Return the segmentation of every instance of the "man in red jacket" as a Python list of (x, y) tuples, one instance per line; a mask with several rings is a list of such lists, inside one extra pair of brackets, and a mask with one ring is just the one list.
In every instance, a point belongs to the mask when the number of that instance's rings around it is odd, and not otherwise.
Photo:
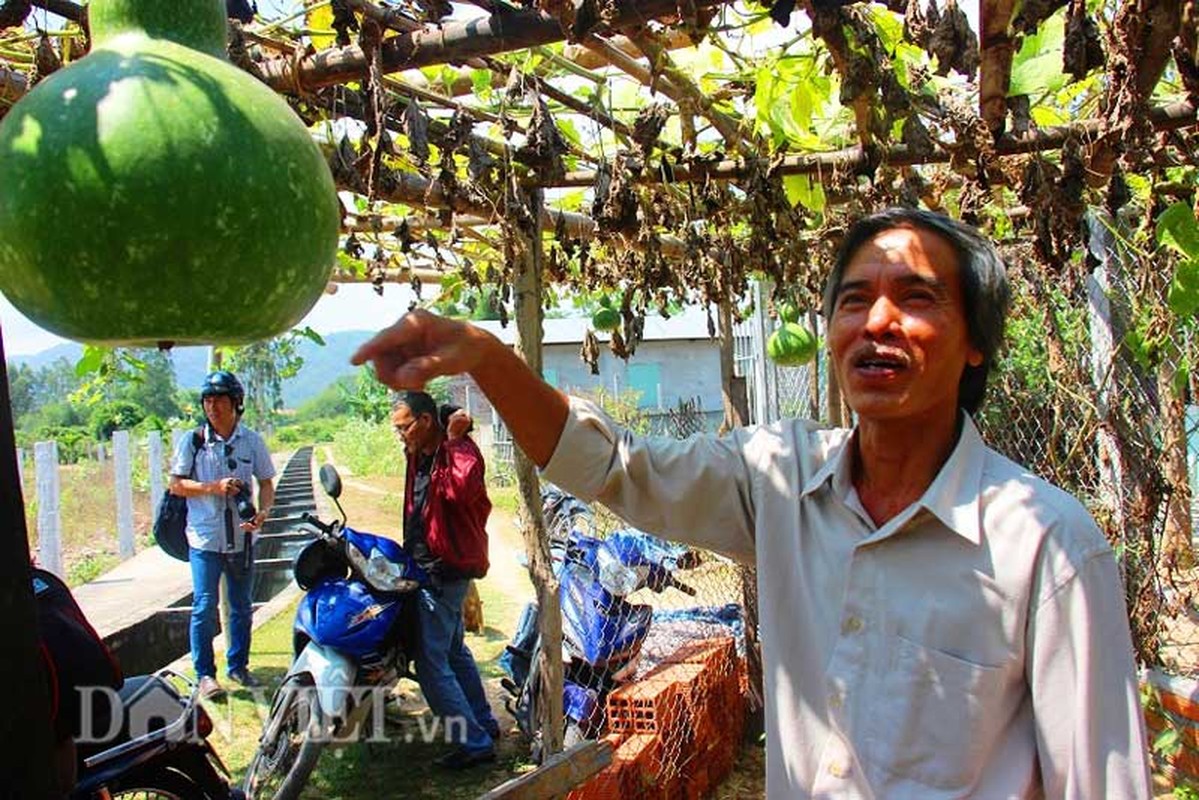
[(436, 402), (425, 392), (407, 392), (397, 400), (391, 418), (394, 430), (403, 438), (407, 457), (403, 529), (403, 545), (433, 578), (433, 587), (420, 590), (419, 607), (421, 646), (416, 659), (418, 680), (431, 710), (445, 721), (447, 738), (459, 745), (438, 762), (446, 768), (461, 769), (494, 760), (500, 730), (489, 705), (473, 656), (464, 643), (463, 603), (470, 579), (481, 577), (487, 572), (487, 538), (485, 526), (492, 506), (486, 492), (484, 459), (474, 442), (467, 435), (446, 436)]

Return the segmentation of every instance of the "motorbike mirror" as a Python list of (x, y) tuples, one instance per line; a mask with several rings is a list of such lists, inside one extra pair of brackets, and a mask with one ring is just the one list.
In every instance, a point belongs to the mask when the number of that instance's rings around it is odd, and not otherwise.
[(337, 499), (340, 495), (342, 491), (342, 485), (339, 474), (334, 466), (330, 464), (323, 464), (319, 470), (319, 479), (326, 493), (332, 498)]

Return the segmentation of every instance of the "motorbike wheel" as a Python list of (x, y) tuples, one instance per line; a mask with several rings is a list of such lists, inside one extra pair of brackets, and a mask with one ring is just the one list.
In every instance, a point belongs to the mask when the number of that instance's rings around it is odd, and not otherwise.
[[(542, 763), (545, 757), (542, 729), (545, 723), (543, 717), (544, 711), (540, 704), (541, 679), (540, 670), (540, 641), (535, 648), (527, 684), (528, 717), (530, 728), (527, 732), (531, 739), (531, 749), (530, 756), (533, 763)], [(567, 749), (589, 738), (585, 729), (579, 722), (564, 715), (563, 749)]]
[(287, 680), (277, 691), (265, 729), (276, 726), (277, 733), (269, 741), (264, 738), (260, 743), (247, 771), (243, 787), (248, 800), (293, 800), (299, 796), (318, 760), (327, 739), (326, 722), (310, 677), (306, 674)]
[(144, 772), (108, 786), (110, 795), (113, 800), (191, 800), (208, 797), (198, 785), (182, 773), (169, 769), (163, 769)]

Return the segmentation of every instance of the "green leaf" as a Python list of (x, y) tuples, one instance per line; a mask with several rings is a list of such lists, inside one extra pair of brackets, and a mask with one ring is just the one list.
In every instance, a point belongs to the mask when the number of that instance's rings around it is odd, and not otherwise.
[(1192, 207), (1187, 203), (1179, 201), (1173, 204), (1160, 214), (1157, 220), (1156, 231), (1158, 245), (1169, 247), (1188, 259), (1199, 259), (1199, 230)]
[(1160, 732), (1155, 738), (1152, 744), (1152, 750), (1156, 753), (1166, 755), (1170, 755), (1178, 751), (1181, 745), (1181, 737), (1178, 730), (1173, 727), (1167, 727)]
[(305, 326), (304, 328), (296, 329), (295, 333), (299, 336), (307, 339), (320, 346), (325, 346), (326, 342), (319, 333), (309, 326)]
[(784, 190), (788, 200), (793, 207), (798, 203), (802, 203), (808, 210), (819, 213), (825, 209), (826, 201), (822, 185), (818, 182), (813, 182), (809, 175), (787, 175), (783, 177)]
[(1067, 78), (1062, 71), (1065, 24), (1064, 12), (1059, 12), (1044, 22), (1036, 34), (1025, 36), (1020, 50), (1013, 59), (1008, 96), (1038, 95), (1048, 91), (1056, 91), (1066, 84)]
[(81, 357), (75, 366), (75, 375), (78, 377), (83, 377), (91, 373), (99, 371), (110, 351), (106, 348), (90, 345), (85, 345), (83, 353)]
[(1178, 316), (1185, 319), (1194, 316), (1199, 310), (1199, 260), (1188, 260), (1178, 264), (1168, 290), (1167, 302), (1171, 310)]
[(797, 125), (806, 131), (811, 129), (813, 111), (815, 104), (815, 100), (813, 96), (811, 86), (804, 81), (796, 84), (790, 98), (791, 114)]
[(1034, 106), (1031, 110), (1031, 119), (1040, 127), (1051, 127), (1064, 124), (1073, 120), (1071, 117), (1056, 109), (1043, 106)]
[(903, 23), (899, 16), (882, 6), (875, 4), (870, 4), (865, 7), (876, 32), (886, 52), (893, 53), (898, 45), (902, 40), (903, 32)]
[(473, 90), (476, 95), (485, 95), (490, 93), (492, 82), (492, 70), (479, 68), (471, 70), (471, 77)]
[(582, 139), (573, 121), (568, 118), (562, 117), (554, 120), (559, 130), (566, 139), (571, 143), (579, 147), (583, 146)]

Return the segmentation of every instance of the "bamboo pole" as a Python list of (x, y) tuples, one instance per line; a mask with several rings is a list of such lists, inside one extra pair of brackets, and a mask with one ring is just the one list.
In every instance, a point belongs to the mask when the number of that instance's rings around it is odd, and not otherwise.
[[(448, 197), (439, 181), (430, 181), (413, 173), (393, 172), (390, 177), (388, 191), (379, 191), (379, 199), (419, 207), (449, 208), (455, 212), (494, 221), (499, 218), (500, 210), (472, 200), (459, 192)], [(543, 207), (541, 211), (541, 223), (544, 228), (555, 230), (561, 229), (567, 237), (582, 239), (592, 239), (597, 235), (598, 227), (594, 220), (584, 215)], [(687, 252), (685, 243), (677, 237), (662, 235), (658, 237), (662, 255), (673, 258), (684, 258)], [(352, 186), (338, 185), (339, 189), (353, 191)]]
[[(563, 48), (562, 58), (586, 69), (598, 69), (608, 65), (606, 59), (584, 46), (577, 44), (568, 44)], [(669, 50), (683, 49), (695, 46), (688, 34), (681, 29), (673, 28), (662, 32), (662, 45)], [(641, 51), (636, 43), (626, 35), (620, 34), (608, 37), (608, 42), (614, 47), (633, 58), (640, 57)]]
[(656, 72), (666, 75), (679, 91), (679, 95), (673, 99), (680, 106), (689, 106), (693, 112), (712, 122), (730, 147), (748, 158), (756, 154), (754, 149), (745, 142), (740, 130), (741, 120), (719, 111), (713, 107), (711, 99), (702, 92), (692, 79), (682, 72), (675, 64), (666, 47), (651, 34), (644, 31), (633, 35), (633, 40), (649, 59)]
[[(1106, 120), (1094, 118), (1086, 120), (1032, 131), (1020, 137), (1005, 134), (996, 143), (996, 154), (1010, 156), (1060, 148), (1072, 137), (1093, 138), (1101, 132)], [(852, 171), (869, 165), (870, 159), (861, 147), (857, 146), (821, 153), (776, 157), (766, 162), (771, 172), (778, 175), (811, 174), (828, 174), (835, 170)], [(650, 170), (633, 177), (636, 182), (642, 184), (703, 182), (709, 180), (734, 180), (744, 178), (754, 169), (760, 169), (743, 158), (716, 162), (696, 162), (670, 165), (669, 178), (664, 178), (661, 170)], [(1154, 127), (1160, 131), (1190, 127), (1199, 124), (1197, 108), (1192, 102), (1181, 102), (1153, 109), (1149, 114)], [(896, 145), (884, 151), (879, 163), (894, 166), (909, 166), (950, 162), (950, 152), (939, 150), (927, 155), (915, 155), (905, 145)], [(546, 188), (589, 186), (594, 184), (597, 172), (590, 170), (567, 172), (561, 180), (538, 184)]]
[[(380, 55), (383, 71), (388, 73), (416, 67), (453, 62), (460, 63), (472, 58), (561, 41), (564, 37), (558, 18), (538, 11), (521, 9), (474, 20), (447, 23), (389, 37), (382, 43)], [(367, 74), (367, 57), (358, 45), (326, 50), (299, 59), (277, 59), (261, 64), (264, 81), (278, 91), (299, 93), (322, 86), (360, 80)], [(618, 29), (677, 12), (675, 0), (618, 0), (609, 21), (609, 29)], [(718, 0), (697, 0), (696, 6), (714, 5)]]
[(82, 23), (86, 16), (86, 8), (80, 4), (66, 0), (33, 0), (32, 5), (60, 16), (73, 22)]
[(979, 102), (981, 116), (990, 131), (996, 136), (1001, 135), (1004, 129), (1007, 110), (1006, 100), (1010, 81), (1010, 73), (1015, 50), (1015, 42), (1008, 32), (1016, 5), (1015, 0), (982, 0), (981, 5), (980, 33)]
[[(545, 710), (533, 724), (540, 723), (544, 757), (561, 751), (563, 738), (563, 697), (562, 624), (559, 603), (559, 582), (554, 573), (541, 508), (540, 487), (536, 465), (518, 446), (514, 446), (515, 470), (521, 495), (525, 545), (539, 608), (538, 621), (541, 645), (539, 651), (541, 683), (539, 707)], [(544, 202), (542, 190), (532, 190), (529, 199), (534, 223), (531, 231), (524, 231), (514, 224), (506, 227), (507, 245), (516, 252), (513, 284), (516, 325), (515, 351), (539, 377), (542, 371), (542, 276), (543, 250), (541, 223)]]

